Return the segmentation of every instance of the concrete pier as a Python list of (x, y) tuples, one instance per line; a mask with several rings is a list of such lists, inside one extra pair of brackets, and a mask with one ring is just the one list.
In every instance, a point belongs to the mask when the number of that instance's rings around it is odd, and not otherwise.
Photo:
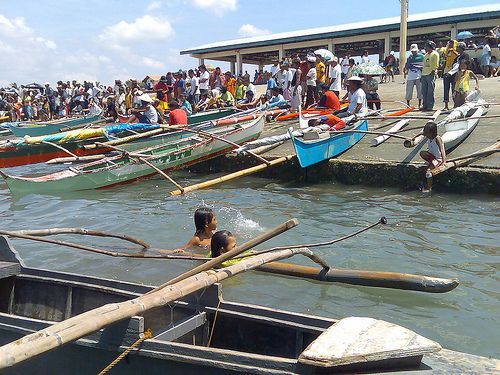
[[(419, 156), (419, 148), (405, 148), (401, 139), (391, 138), (377, 147), (371, 147), (371, 142), (375, 135), (366, 135), (358, 144), (337, 158), (302, 169), (296, 159), (284, 164), (263, 171), (258, 175), (288, 181), (293, 180), (306, 183), (313, 183), (333, 181), (351, 185), (361, 185), (381, 187), (396, 187), (405, 190), (419, 189), (425, 182), (425, 164)], [(466, 167), (451, 169), (435, 177), (433, 190), (443, 192), (466, 193), (481, 193), (498, 194), (500, 190), (500, 156), (497, 152)], [(500, 139), (500, 117), (496, 119), (482, 119), (469, 137), (449, 154), (448, 158), (454, 158), (469, 154), (491, 145)], [(259, 163), (252, 157), (235, 157), (229, 155), (191, 167), (193, 171), (200, 170), (218, 172), (228, 172), (255, 165)], [(480, 80), (480, 88), (483, 98), (492, 104), (486, 116), (500, 115), (500, 101), (497, 97), (500, 77), (493, 77)], [(405, 87), (401, 76), (396, 76), (396, 82), (379, 84), (379, 94), (382, 101), (404, 101)], [(285, 133), (290, 126), (298, 128), (298, 121), (269, 122), (260, 138)], [(282, 145), (264, 154), (264, 157), (271, 159), (295, 153), (291, 142), (287, 141)], [(443, 108), (443, 81), (439, 78), (436, 83), (434, 110)], [(397, 110), (402, 108), (403, 104), (393, 103), (382, 103), (382, 108)], [(424, 126), (425, 120), (412, 120), (408, 127)], [(380, 120), (369, 121), (370, 130), (383, 124)], [(407, 115), (420, 115), (431, 116), (430, 112), (414, 111)], [(408, 138), (415, 135), (418, 130), (401, 133)], [(411, 103), (417, 107), (416, 92)], [(389, 128), (384, 128), (379, 131), (384, 131)], [(475, 87), (472, 80), (471, 87)]]

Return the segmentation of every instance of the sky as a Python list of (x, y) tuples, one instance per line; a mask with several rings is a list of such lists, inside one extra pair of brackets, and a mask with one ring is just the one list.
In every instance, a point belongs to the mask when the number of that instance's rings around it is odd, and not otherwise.
[[(91, 80), (108, 84), (116, 78), (125, 79), (132, 77), (141, 79), (147, 75), (161, 75), (169, 71), (195, 67), (198, 60), (179, 54), (180, 50), (217, 41), (376, 19), (400, 15), (400, 4), (399, 0), (355, 1), (356, 7), (349, 1), (327, 0), (316, 0), (306, 3), (296, 0), (284, 1), (256, 0), (37, 0), (20, 0), (20, 5), (14, 6), (13, 0), (0, 0), (0, 87), (12, 82), (22, 83), (67, 80)], [(418, 13), (462, 7), (464, 2), (455, 0), (410, 0), (409, 13)], [(492, 4), (492, 0), (475, 0), (474, 5)]]

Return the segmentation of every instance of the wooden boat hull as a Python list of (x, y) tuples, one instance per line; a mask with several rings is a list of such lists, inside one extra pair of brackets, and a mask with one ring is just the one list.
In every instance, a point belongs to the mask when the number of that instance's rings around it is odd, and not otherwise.
[[(10, 176), (0, 171), (12, 193), (18, 195), (34, 193), (55, 193), (111, 187), (116, 185), (128, 183), (156, 174), (149, 166), (128, 157), (117, 157), (104, 165), (100, 162), (88, 164), (90, 168), (79, 173), (72, 168), (53, 174), (37, 177), (24, 177)], [(156, 167), (164, 171), (170, 171), (224, 154), (235, 148), (220, 140), (208, 138), (197, 140), (195, 136), (180, 141), (187, 144), (166, 143), (160, 154), (151, 161)], [(263, 129), (264, 123), (264, 117), (263, 116), (245, 125), (230, 126), (232, 130), (227, 133), (224, 138), (235, 143), (242, 143), (257, 139)]]
[[(0, 143), (0, 168), (7, 168), (30, 164), (46, 162), (52, 159), (66, 157), (70, 156), (67, 153), (51, 145), (42, 143), (27, 144), (23, 143), (19, 140), (11, 140)], [(103, 136), (102, 137), (74, 140), (63, 142), (55, 142), (60, 145), (77, 156), (85, 156), (105, 153), (112, 150), (109, 148), (88, 149), (83, 146), (99, 142), (105, 142), (109, 140)], [(133, 150), (140, 147), (147, 147), (170, 140), (174, 140), (193, 135), (190, 133), (180, 131), (176, 132), (171, 132), (149, 139), (142, 139), (121, 146), (129, 150)], [(208, 129), (214, 126), (210, 124), (204, 125), (199, 125), (194, 124), (193, 129)], [(126, 131), (119, 133), (113, 133), (113, 136), (119, 137), (123, 134), (128, 135)]]
[(100, 115), (94, 115), (92, 116), (87, 116), (50, 123), (18, 123), (9, 125), (10, 132), (17, 137), (32, 136), (38, 136), (56, 133), (63, 131), (69, 130), (76, 127), (85, 125), (96, 122), (103, 119)]
[[(329, 138), (308, 141), (304, 141), (300, 138), (294, 136), (291, 131), (289, 131), (299, 162), (302, 168), (306, 167), (337, 156), (343, 153), (352, 147), (362, 139), (366, 135), (363, 133), (343, 133), (336, 135), (333, 132)], [(361, 120), (353, 126), (352, 130), (368, 131), (368, 124), (367, 120)]]
[[(141, 336), (147, 327), (151, 329), (154, 338), (141, 342), (139, 350), (134, 350), (112, 369), (117, 374), (157, 373), (162, 374), (299, 374), (334, 373), (371, 372), (389, 374), (396, 369), (401, 373), (489, 373), (500, 361), (446, 350), (424, 355), (422, 364), (418, 355), (385, 362), (363, 358), (359, 363), (330, 368), (314, 359), (313, 345), (320, 336), (327, 340), (329, 331), (334, 331), (336, 324), (345, 321), (269, 308), (256, 305), (231, 302), (223, 299), (221, 286), (217, 284), (172, 304), (120, 322), (57, 349), (11, 367), (2, 369), (2, 374), (97, 374)], [(0, 303), (0, 345), (6, 344), (25, 335), (104, 304), (125, 301), (152, 290), (151, 286), (107, 279), (27, 267), (5, 237), (0, 237), (0, 300), (9, 303)], [(321, 349), (327, 355), (332, 355), (326, 344)], [(210, 346), (206, 346), (213, 327), (213, 334)], [(393, 324), (388, 330), (398, 327)], [(377, 336), (383, 340), (386, 336)]]

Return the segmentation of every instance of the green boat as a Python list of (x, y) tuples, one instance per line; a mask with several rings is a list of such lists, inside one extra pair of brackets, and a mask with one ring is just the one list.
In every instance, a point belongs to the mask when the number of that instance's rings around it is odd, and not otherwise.
[(10, 132), (17, 137), (32, 136), (41, 136), (56, 133), (73, 129), (77, 127), (87, 125), (98, 122), (102, 122), (104, 120), (102, 116), (98, 115), (88, 115), (83, 117), (73, 118), (67, 118), (46, 122), (37, 123), (35, 122), (32, 123), (28, 122), (8, 123), (4, 124), (9, 128)]
[(12, 176), (0, 171), (0, 175), (4, 178), (11, 192), (16, 195), (35, 193), (53, 193), (103, 188), (130, 182), (153, 175), (157, 173), (149, 164), (162, 171), (169, 171), (222, 155), (234, 149), (234, 143), (239, 144), (257, 139), (262, 131), (266, 118), (262, 115), (255, 119), (246, 122), (211, 128), (206, 134), (213, 134), (216, 138), (205, 135), (196, 134), (192, 136), (135, 150), (129, 153), (124, 153), (66, 169), (62, 171), (50, 174), (32, 177)]

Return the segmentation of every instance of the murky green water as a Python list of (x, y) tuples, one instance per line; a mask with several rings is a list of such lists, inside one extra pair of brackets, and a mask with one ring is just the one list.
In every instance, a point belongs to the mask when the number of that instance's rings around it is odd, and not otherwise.
[[(292, 217), (297, 217), (302, 224), (265, 245), (282, 245), (327, 240), (346, 234), (375, 221), (382, 215), (389, 217), (389, 224), (327, 248), (318, 249), (319, 253), (336, 267), (405, 272), (444, 277), (457, 277), (462, 282), (458, 288), (446, 294), (432, 294), (336, 284), (323, 284), (256, 273), (241, 275), (225, 282), (225, 299), (245, 302), (333, 317), (354, 315), (381, 318), (403, 325), (439, 342), (447, 348), (500, 358), (500, 293), (499, 200), (492, 196), (426, 195), (417, 192), (401, 193), (395, 190), (372, 189), (330, 184), (309, 186), (285, 185), (259, 178), (247, 178), (236, 182), (178, 198), (167, 198), (169, 187), (162, 179), (149, 180), (111, 190), (89, 191), (63, 196), (33, 195), (12, 199), (4, 183), (0, 181), (0, 199), (1, 227), (9, 229), (61, 227), (82, 227), (127, 233), (146, 240), (157, 248), (175, 248), (185, 243), (193, 233), (192, 213), (202, 204), (210, 205), (218, 215), (219, 229), (228, 229), (237, 234), (240, 243)], [(30, 266), (61, 270), (154, 284), (158, 284), (195, 265), (192, 261), (145, 260), (119, 259), (58, 247), (16, 240), (14, 244)], [(69, 240), (80, 241), (84, 238), (64, 237)], [(104, 243), (94, 239), (91, 244), (96, 245)], [(295, 262), (307, 262), (297, 258)]]

